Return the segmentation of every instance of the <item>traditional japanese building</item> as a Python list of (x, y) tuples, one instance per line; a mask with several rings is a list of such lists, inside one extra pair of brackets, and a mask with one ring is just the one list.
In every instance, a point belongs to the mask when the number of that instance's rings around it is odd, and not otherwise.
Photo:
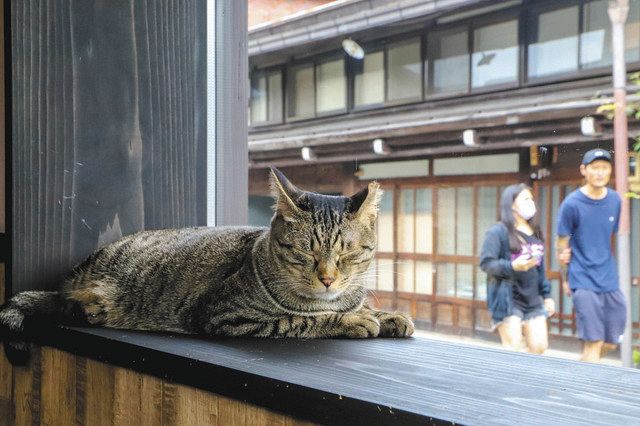
[[(301, 188), (327, 193), (350, 195), (375, 178), (385, 189), (380, 215), (374, 304), (410, 312), (420, 327), (462, 333), (481, 333), (490, 327), (485, 300), (485, 276), (477, 264), (484, 231), (498, 219), (500, 192), (507, 185), (524, 181), (534, 188), (547, 241), (554, 242), (557, 211), (562, 198), (581, 183), (579, 165), (583, 152), (594, 147), (612, 148), (612, 124), (596, 114), (597, 107), (612, 100), (611, 32), (606, 0), (505, 1), (449, 0), (351, 0), (331, 3), (305, 13), (250, 29), (249, 40), (251, 92), (249, 145), (250, 165), (250, 217), (253, 224), (266, 224), (271, 216), (267, 171), (272, 164), (280, 168)], [(552, 335), (573, 336), (576, 328), (570, 299), (562, 294), (553, 244), (548, 244), (547, 268), (560, 314), (550, 320)], [(640, 200), (632, 200), (632, 301), (634, 325), (637, 334), (640, 270)], [(625, 52), (629, 71), (640, 70), (640, 0), (630, 0)], [(348, 38), (358, 43), (365, 52), (361, 60), (348, 55), (341, 44)], [(638, 121), (630, 120), (630, 136), (640, 134)]]

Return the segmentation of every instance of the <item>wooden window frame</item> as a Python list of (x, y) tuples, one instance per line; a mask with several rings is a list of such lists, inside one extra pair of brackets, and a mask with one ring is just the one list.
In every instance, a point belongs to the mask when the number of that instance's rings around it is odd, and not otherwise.
[[(472, 242), (473, 255), (438, 254), (437, 230), (439, 226), (437, 204), (438, 190), (444, 188), (456, 188), (456, 204), (457, 202), (457, 188), (472, 187), (473, 209), (477, 212), (479, 197), (479, 190), (483, 187), (496, 187), (495, 205), (496, 209), (496, 221), (499, 221), (501, 192), (504, 186), (527, 180), (521, 173), (509, 173), (511, 174), (485, 175), (481, 181), (470, 182), (463, 176), (454, 176), (381, 180), (382, 190), (393, 190), (393, 223), (394, 229), (393, 252), (376, 252), (376, 259), (387, 259), (393, 261), (393, 291), (378, 290), (379, 285), (376, 281), (375, 293), (386, 300), (390, 300), (393, 309), (397, 309), (401, 303), (409, 303), (411, 316), (417, 318), (417, 302), (429, 302), (431, 306), (431, 318), (429, 322), (432, 329), (450, 329), (457, 333), (466, 328), (459, 325), (458, 311), (460, 306), (471, 308), (471, 323), (470, 332), (475, 333), (481, 331), (477, 326), (477, 311), (487, 309), (486, 300), (477, 300), (479, 282), (477, 271), (480, 255), (477, 240), (478, 217), (474, 215)], [(449, 263), (454, 265), (456, 277), (458, 264), (470, 265), (472, 269), (472, 298), (457, 298), (458, 288), (456, 279), (455, 297), (438, 294), (438, 264)], [(416, 189), (431, 189), (432, 215), (432, 253), (415, 253), (416, 240)], [(413, 225), (413, 253), (398, 252), (399, 239), (398, 226), (401, 191), (405, 189), (412, 189), (414, 194)], [(431, 294), (416, 293), (415, 266), (416, 261), (430, 262), (432, 266), (432, 289)], [(414, 261), (413, 273), (414, 277), (414, 292), (399, 291), (397, 263), (403, 260)], [(451, 327), (438, 325), (438, 307), (442, 304), (451, 305), (453, 318)], [(457, 243), (457, 226), (452, 237)]]
[[(266, 106), (267, 120), (263, 121), (249, 121), (249, 125), (256, 128), (264, 126), (274, 125), (283, 123), (283, 117), (285, 101), (284, 96), (285, 91), (284, 89), (285, 83), (283, 69), (277, 66), (276, 68), (268, 68), (257, 71), (252, 74), (250, 80), (250, 89), (249, 100), (251, 103), (252, 81), (253, 79), (265, 77), (266, 81)], [(280, 74), (281, 88), (280, 92), (281, 100), (281, 107), (279, 111), (272, 111), (269, 107), (271, 96), (274, 94), (270, 87), (269, 78), (275, 74)]]

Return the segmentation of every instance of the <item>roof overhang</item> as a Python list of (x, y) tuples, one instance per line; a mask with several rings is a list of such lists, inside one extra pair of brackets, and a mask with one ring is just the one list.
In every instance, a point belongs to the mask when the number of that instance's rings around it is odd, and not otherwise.
[[(551, 145), (611, 139), (610, 131), (596, 137), (583, 136), (580, 132), (580, 118), (586, 115), (593, 115), (598, 106), (613, 101), (611, 96), (594, 97), (599, 88), (592, 84), (579, 87), (569, 83), (564, 89), (558, 87), (552, 91), (519, 90), (514, 93), (496, 94), (415, 105), (410, 109), (377, 111), (361, 116), (347, 115), (304, 123), (286, 124), (275, 128), (252, 130), (249, 136), (250, 167), (259, 168), (274, 165), (282, 166), (308, 164), (300, 156), (301, 147), (311, 147), (317, 154), (316, 163), (342, 162), (357, 158), (358, 161), (427, 156), (450, 153), (461, 153), (529, 147), (533, 145)], [(485, 143), (475, 147), (464, 146), (462, 142), (462, 131), (475, 128)], [(392, 153), (383, 157), (374, 153), (371, 146), (375, 138), (386, 139), (393, 147)], [(637, 124), (632, 124), (632, 135), (637, 133)], [(629, 101), (640, 100), (640, 96), (629, 96)], [(605, 83), (600, 88), (606, 90), (610, 83)]]
[(328, 4), (317, 8), (310, 13), (295, 15), (282, 20), (254, 27), (249, 30), (248, 43), (248, 54), (252, 57), (283, 51), (290, 55), (295, 52), (297, 47), (317, 43), (336, 38), (356, 36), (358, 33), (375, 31), (381, 27), (392, 26), (401, 23), (405, 26), (409, 22), (419, 19), (435, 18), (452, 10), (457, 10), (472, 6), (496, 3), (485, 0), (409, 0), (390, 2), (386, 0), (347, 0)]

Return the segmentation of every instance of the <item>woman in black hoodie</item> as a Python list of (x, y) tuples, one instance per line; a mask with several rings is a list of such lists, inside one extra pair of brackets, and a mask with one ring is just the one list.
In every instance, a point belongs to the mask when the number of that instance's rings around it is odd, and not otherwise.
[(554, 315), (555, 305), (550, 295), (550, 284), (545, 275), (544, 256), (544, 241), (536, 220), (536, 208), (531, 189), (524, 184), (508, 186), (503, 192), (501, 200), (501, 220), (487, 231), (481, 251), (480, 266), (487, 274), (487, 304), (492, 316), (494, 326), (499, 332), (503, 345), (516, 350), (520, 350), (524, 336), (529, 352), (540, 354), (548, 348), (547, 316)]

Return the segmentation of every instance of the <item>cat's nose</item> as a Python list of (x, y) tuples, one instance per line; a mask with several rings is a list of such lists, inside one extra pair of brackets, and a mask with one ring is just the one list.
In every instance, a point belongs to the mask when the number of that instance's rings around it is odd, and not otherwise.
[(327, 277), (322, 277), (321, 280), (325, 287), (328, 288), (330, 287), (335, 280), (333, 278)]

